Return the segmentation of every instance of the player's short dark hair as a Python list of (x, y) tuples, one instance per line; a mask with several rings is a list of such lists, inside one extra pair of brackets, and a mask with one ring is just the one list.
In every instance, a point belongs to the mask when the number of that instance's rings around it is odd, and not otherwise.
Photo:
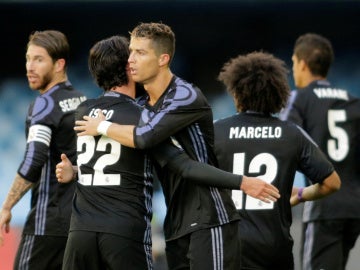
[(300, 60), (304, 60), (308, 66), (312, 74), (318, 76), (326, 77), (332, 63), (334, 59), (334, 54), (331, 42), (326, 38), (318, 34), (310, 33), (302, 35), (296, 40), (294, 47), (294, 55)]
[(68, 62), (70, 51), (70, 47), (66, 36), (62, 32), (55, 30), (46, 30), (42, 31), (36, 31), (32, 32), (29, 36), (29, 40), (27, 45), (27, 49), (31, 45), (39, 46), (45, 49), (54, 62), (60, 59), (65, 59), (65, 67)]
[(106, 91), (110, 90), (112, 87), (126, 85), (128, 82), (128, 78), (126, 70), (128, 62), (129, 54), (129, 43), (127, 38), (122, 36), (112, 36), (97, 42), (90, 50), (88, 61), (88, 65), (90, 72), (96, 83), (100, 87)]
[(249, 110), (269, 114), (277, 113), (285, 106), (290, 93), (290, 89), (287, 76), (288, 72), (285, 63), (281, 60), (268, 53), (260, 52), (253, 52), (245, 55), (240, 55), (232, 59), (225, 63), (218, 77), (218, 79), (224, 83), (229, 93), (233, 96), (238, 111), (245, 111)]
[(169, 54), (170, 58), (169, 64), (174, 57), (175, 51), (175, 41), (176, 41), (174, 32), (172, 31), (171, 27), (163, 23), (149, 22), (151, 23), (141, 23), (136, 26), (130, 33), (131, 37), (140, 38), (146, 38), (152, 40), (154, 46), (157, 53), (162, 54), (162, 53)]

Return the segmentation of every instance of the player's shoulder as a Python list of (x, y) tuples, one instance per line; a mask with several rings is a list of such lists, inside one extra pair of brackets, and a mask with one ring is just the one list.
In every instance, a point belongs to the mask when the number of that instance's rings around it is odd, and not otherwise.
[(207, 110), (211, 109), (207, 99), (200, 89), (195, 85), (186, 81), (186, 80), (179, 77), (174, 76), (166, 92), (162, 97), (162, 101), (166, 102), (166, 100), (172, 100), (173, 107), (180, 107), (178, 106), (186, 107), (194, 109), (196, 108), (202, 111), (206, 108)]
[(202, 93), (199, 87), (193, 83), (190, 82), (183, 78), (176, 76), (175, 75), (170, 85), (170, 89), (175, 91), (177, 92), (181, 92), (184, 90), (190, 91), (198, 94), (202, 94)]
[(314, 81), (313, 81), (306, 86), (302, 88), (298, 88), (294, 89), (291, 91), (291, 95), (295, 96), (297, 98), (301, 97), (302, 98), (309, 96), (314, 96), (317, 89), (329, 88), (332, 87), (329, 81), (325, 80), (316, 80)]
[(237, 114), (216, 119), (213, 122), (214, 126), (222, 126), (234, 123), (234, 122), (238, 120), (236, 119), (241, 117), (240, 114), (237, 113)]
[(360, 98), (354, 96), (350, 96), (349, 100), (347, 103), (346, 109), (344, 105), (343, 108), (345, 108), (347, 112), (348, 119), (352, 119), (358, 121), (356, 122), (360, 121)]
[(63, 111), (72, 111), (76, 109), (79, 105), (87, 99), (86, 95), (84, 94), (80, 91), (75, 89), (70, 82), (67, 81), (59, 84), (49, 91), (48, 95), (43, 95), (43, 96), (48, 102), (52, 102), (59, 106), (55, 106), (55, 108), (58, 107)]
[(215, 125), (220, 125), (225, 123), (229, 121), (229, 119), (233, 117), (234, 116), (225, 116), (227, 117), (222, 117), (214, 120), (213, 123), (214, 121), (214, 125), (217, 124)]
[(302, 141), (302, 140), (306, 139), (314, 143), (315, 145), (315, 143), (308, 133), (300, 126), (295, 123), (291, 122), (293, 121), (284, 120), (280, 120), (282, 123), (282, 127), (285, 135), (289, 138), (294, 142)]
[(307, 99), (312, 97), (313, 95), (314, 97), (314, 91), (313, 93), (314, 87), (311, 85), (308, 86), (303, 88), (297, 89), (292, 90), (291, 92), (290, 99), (295, 100), (293, 101), (297, 101), (300, 99)]
[(179, 87), (183, 86), (190, 87), (194, 87), (196, 86), (192, 83), (191, 83), (185, 79), (181, 77), (179, 77), (175, 75), (174, 76), (172, 80), (172, 83), (176, 84)]
[(349, 103), (355, 107), (359, 107), (359, 111), (360, 109), (360, 97), (358, 96), (352, 95), (354, 94), (349, 93)]
[(96, 104), (96, 99), (94, 98), (89, 98), (91, 99), (87, 99), (80, 103), (78, 107), (80, 108), (83, 107), (89, 108)]

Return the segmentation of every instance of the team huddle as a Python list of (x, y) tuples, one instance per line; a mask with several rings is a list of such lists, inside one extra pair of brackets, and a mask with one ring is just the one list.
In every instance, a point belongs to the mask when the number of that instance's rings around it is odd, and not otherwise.
[[(71, 85), (66, 72), (69, 50), (66, 35), (56, 30), (36, 31), (30, 35), (26, 53), (26, 70), (30, 88), (40, 94), (30, 106), (26, 122), (27, 143), (24, 157), (0, 213), (0, 229), (9, 232), (12, 208), (28, 190), (32, 191), (31, 208), (26, 221), (13, 269), (61, 269), (65, 270), (136, 269), (154, 269), (153, 261), (151, 221), (153, 216), (152, 201), (154, 181), (159, 181), (165, 198), (166, 214), (163, 226), (167, 269), (219, 270), (258, 269), (294, 270), (293, 239), (290, 232), (292, 221), (291, 207), (304, 202), (301, 266), (304, 270), (345, 269), (349, 254), (360, 233), (360, 173), (358, 166), (360, 155), (360, 99), (351, 95), (348, 91), (332, 86), (326, 78), (334, 57), (331, 43), (323, 36), (311, 33), (300, 36), (294, 46), (292, 71), (297, 90), (290, 91), (287, 67), (283, 61), (269, 53), (257, 51), (235, 57), (225, 62), (217, 76), (233, 99), (237, 113), (222, 119), (213, 119), (212, 109), (203, 93), (197, 86), (173, 74), (170, 68), (175, 52), (175, 34), (167, 24), (150, 22), (138, 24), (130, 33), (130, 37), (112, 36), (96, 42), (89, 51), (88, 68), (95, 82), (104, 92), (96, 99), (88, 99)], [(294, 187), (295, 172), (301, 172), (306, 179), (305, 187)], [(141, 87), (145, 93), (140, 96), (135, 91)], [(0, 245), (5, 240), (1, 230)]]

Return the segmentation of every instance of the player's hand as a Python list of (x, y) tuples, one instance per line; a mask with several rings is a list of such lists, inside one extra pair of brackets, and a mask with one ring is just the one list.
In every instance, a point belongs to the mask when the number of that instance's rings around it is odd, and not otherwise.
[(280, 198), (280, 194), (278, 189), (274, 186), (258, 178), (252, 177), (243, 176), (243, 179), (241, 184), (240, 189), (246, 193), (246, 194), (258, 199), (266, 203), (275, 202)]
[(58, 182), (63, 183), (67, 183), (73, 180), (74, 176), (74, 172), (71, 161), (69, 160), (65, 154), (61, 154), (61, 162), (60, 162), (56, 165), (56, 169), (55, 171)]
[(3, 246), (4, 242), (4, 231), (7, 233), (11, 232), (10, 231), (10, 222), (12, 217), (11, 210), (1, 209), (0, 214), (0, 246)]
[(100, 122), (106, 120), (105, 116), (104, 115), (100, 109), (96, 118), (87, 116), (82, 117), (85, 120), (81, 120), (75, 121), (75, 125), (74, 130), (78, 132), (77, 134), (78, 136), (82, 136), (86, 135), (95, 136), (99, 135), (97, 129)]

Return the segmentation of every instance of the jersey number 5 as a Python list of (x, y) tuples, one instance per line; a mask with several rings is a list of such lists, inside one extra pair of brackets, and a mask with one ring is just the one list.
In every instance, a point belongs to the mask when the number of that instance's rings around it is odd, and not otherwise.
[[(78, 155), (77, 164), (79, 168), (83, 164), (87, 164), (92, 158), (96, 157), (97, 159), (93, 167), (95, 173), (91, 174), (79, 174), (79, 183), (84, 185), (103, 186), (116, 185), (120, 185), (121, 179), (121, 174), (104, 174), (104, 168), (109, 165), (115, 164), (119, 160), (121, 152), (121, 145), (113, 140), (105, 136), (101, 136), (97, 143), (94, 137), (90, 136), (79, 136), (77, 142), (77, 149), (78, 153), (81, 152), (85, 147), (85, 152)], [(110, 153), (101, 154), (105, 152), (107, 145), (110, 145)], [(97, 156), (94, 156), (95, 152)]]
[(347, 155), (349, 151), (349, 138), (347, 132), (343, 128), (336, 126), (336, 123), (341, 122), (345, 122), (347, 119), (346, 115), (346, 111), (342, 110), (328, 110), (328, 126), (330, 134), (334, 139), (329, 139), (327, 143), (327, 148), (329, 157), (335, 161), (342, 161)]
[[(270, 184), (275, 178), (277, 174), (278, 169), (278, 165), (276, 160), (274, 156), (268, 153), (262, 153), (255, 156), (250, 162), (249, 166), (248, 173), (260, 173), (261, 166), (265, 166), (265, 174), (256, 176), (260, 178)], [(274, 202), (265, 203), (260, 200), (247, 195), (245, 204), (244, 208), (242, 204), (243, 200), (243, 192), (239, 190), (232, 190), (232, 198), (234, 202), (237, 209), (256, 210), (273, 209), (274, 205)], [(233, 164), (233, 174), (244, 175), (245, 173), (245, 153), (234, 153)]]

